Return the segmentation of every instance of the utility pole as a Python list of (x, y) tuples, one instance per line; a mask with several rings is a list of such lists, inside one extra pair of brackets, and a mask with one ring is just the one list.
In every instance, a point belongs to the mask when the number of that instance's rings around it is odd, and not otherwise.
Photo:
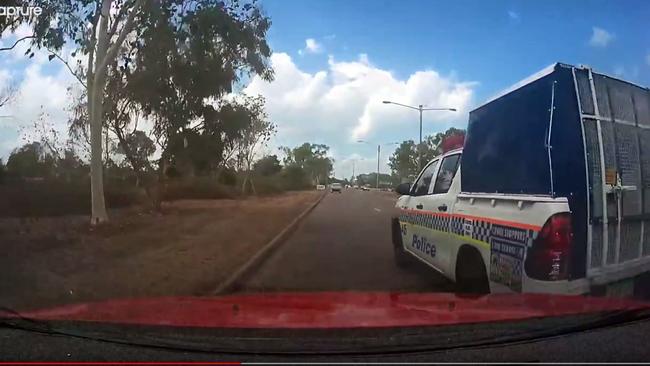
[[(376, 175), (377, 173), (376, 182), (376, 188), (379, 189), (379, 185), (380, 167), (380, 156), (381, 146), (382, 144), (377, 144), (377, 168)], [(388, 143), (384, 144), (385, 146), (392, 145), (397, 145), (400, 143), (396, 142), (390, 142), (392, 143)], [(357, 140), (358, 143), (363, 143), (370, 144), (370, 142), (363, 140)]]
[(422, 140), (422, 115), (423, 111), (451, 111), (455, 112), (457, 110), (454, 108), (424, 108), (424, 105), (421, 104), (416, 107), (386, 100), (382, 101), (383, 104), (392, 104), (416, 110), (419, 112), (419, 144), (417, 148), (418, 152), (418, 169), (421, 170), (422, 164), (421, 148)]
[(419, 113), (419, 144), (417, 149), (418, 151), (418, 170), (421, 170), (422, 166), (422, 155), (421, 157), (422, 151), (422, 121), (423, 105), (420, 104), (418, 107)]
[(377, 150), (377, 175), (376, 184), (376, 188), (379, 189), (379, 183), (380, 165), (380, 149), (381, 145), (379, 144), (378, 143)]

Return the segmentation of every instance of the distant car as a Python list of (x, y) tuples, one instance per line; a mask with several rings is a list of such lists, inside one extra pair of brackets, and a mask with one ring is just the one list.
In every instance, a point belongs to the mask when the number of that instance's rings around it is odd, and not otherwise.
[(332, 192), (336, 192), (341, 193), (342, 189), (342, 185), (339, 183), (333, 183), (330, 185), (331, 191)]
[(319, 190), (324, 190), (326, 189), (325, 185), (320, 185), (320, 184), (316, 186), (316, 189)]
[(370, 191), (370, 188), (366, 186), (362, 186), (361, 189), (361, 190), (366, 191)]

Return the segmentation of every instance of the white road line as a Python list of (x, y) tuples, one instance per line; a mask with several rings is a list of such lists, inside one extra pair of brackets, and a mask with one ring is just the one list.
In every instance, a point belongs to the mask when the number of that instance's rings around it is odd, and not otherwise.
[(374, 208), (375, 211), (380, 212), (381, 212), (381, 209), (377, 208)]

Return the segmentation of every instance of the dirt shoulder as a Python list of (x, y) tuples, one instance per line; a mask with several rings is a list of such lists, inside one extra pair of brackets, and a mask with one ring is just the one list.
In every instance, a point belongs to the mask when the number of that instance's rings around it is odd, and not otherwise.
[(134, 209), (112, 212), (111, 223), (97, 230), (90, 230), (85, 224), (87, 217), (63, 217), (33, 220), (25, 219), (0, 219), (0, 240), (4, 254), (0, 258), (0, 305), (22, 310), (79, 302), (102, 300), (114, 298), (195, 295), (207, 295), (301, 212), (317, 199), (319, 192), (293, 192), (276, 196), (235, 200), (213, 200), (179, 201), (164, 205), (162, 214), (141, 213)]

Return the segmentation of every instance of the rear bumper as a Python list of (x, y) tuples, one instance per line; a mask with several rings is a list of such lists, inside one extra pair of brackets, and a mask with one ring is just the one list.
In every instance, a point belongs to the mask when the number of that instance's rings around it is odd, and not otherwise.
[(650, 271), (650, 257), (644, 257), (632, 260), (613, 265), (609, 265), (605, 267), (593, 268), (588, 271), (590, 280), (591, 283), (595, 285), (605, 285), (609, 283), (615, 282), (635, 277)]
[(590, 292), (590, 284), (588, 280), (584, 279), (557, 281), (541, 281), (529, 278), (526, 278), (522, 284), (522, 292), (529, 293), (541, 293), (562, 294), (573, 295), (586, 294)]
[(576, 295), (588, 295), (601, 296), (607, 294), (607, 287), (621, 281), (633, 281), (633, 289), (634, 295), (644, 299), (650, 299), (650, 271), (639, 273), (629, 276), (615, 276), (611, 277), (606, 280), (602, 278), (593, 278), (589, 279), (585, 278), (568, 281), (540, 281), (532, 279), (526, 279), (523, 284), (523, 292), (532, 293), (546, 293)]

